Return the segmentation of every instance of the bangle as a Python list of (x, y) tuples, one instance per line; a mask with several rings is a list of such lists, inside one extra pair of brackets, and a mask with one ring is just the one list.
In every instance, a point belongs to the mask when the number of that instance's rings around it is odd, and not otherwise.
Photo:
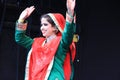
[(67, 21), (71, 23), (72, 22), (74, 17), (72, 16), (67, 13), (66, 14), (66, 21)]
[(73, 16), (72, 12), (68, 11), (67, 10), (67, 14), (72, 18)]
[(19, 23), (23, 23), (25, 21), (23, 19), (19, 19), (18, 22)]
[(27, 28), (27, 23), (16, 23), (16, 30), (26, 30)]

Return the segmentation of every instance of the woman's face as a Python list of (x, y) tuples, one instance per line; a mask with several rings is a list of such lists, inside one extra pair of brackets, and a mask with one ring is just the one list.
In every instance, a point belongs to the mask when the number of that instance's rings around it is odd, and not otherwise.
[(54, 34), (56, 34), (55, 31), (55, 27), (54, 27), (48, 22), (46, 18), (42, 18), (41, 21), (41, 28), (40, 28), (43, 35), (43, 36), (47, 38), (48, 37)]

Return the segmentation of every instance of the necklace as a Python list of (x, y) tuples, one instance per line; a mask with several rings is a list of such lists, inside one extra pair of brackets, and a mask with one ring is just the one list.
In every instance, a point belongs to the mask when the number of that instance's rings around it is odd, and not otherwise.
[(52, 39), (56, 38), (56, 35), (52, 35), (48, 37), (48, 39), (47, 37), (45, 41), (46, 43), (51, 41)]

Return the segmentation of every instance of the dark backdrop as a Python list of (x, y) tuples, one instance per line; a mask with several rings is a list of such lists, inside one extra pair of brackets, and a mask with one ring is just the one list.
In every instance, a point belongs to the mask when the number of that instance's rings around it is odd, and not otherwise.
[[(75, 75), (74, 80), (120, 80), (120, 50), (119, 51), (120, 45), (120, 37), (119, 39), (120, 31), (119, 32), (120, 28), (119, 29), (120, 23), (120, 13), (119, 9), (120, 5), (118, 0), (114, 1), (100, 0), (77, 0), (76, 10), (77, 18), (77, 26), (76, 33), (80, 35), (80, 39), (78, 43), (76, 43), (77, 50), (77, 54), (76, 56), (74, 65), (75, 69)], [(20, 13), (24, 8), (28, 6), (33, 5), (37, 8), (36, 9), (30, 18), (28, 18), (29, 24), (27, 34), (33, 38), (37, 36), (40, 36), (41, 34), (39, 30), (39, 16), (47, 12), (60, 12), (64, 14), (65, 16), (66, 9), (65, 0), (13, 0), (8, 0), (10, 1), (5, 0), (1, 0), (0, 5), (0, 80), (23, 80), (24, 78), (24, 70), (26, 59), (27, 53), (28, 51), (22, 47), (16, 44), (14, 40), (14, 34), (15, 22), (18, 18)]]
[(120, 22), (120, 16), (119, 3), (117, 0), (113, 1), (103, 0), (82, 0), (81, 3), (81, 25), (82, 29), (81, 36), (81, 44), (80, 53), (81, 59), (80, 68), (80, 72), (81, 80), (120, 80)]

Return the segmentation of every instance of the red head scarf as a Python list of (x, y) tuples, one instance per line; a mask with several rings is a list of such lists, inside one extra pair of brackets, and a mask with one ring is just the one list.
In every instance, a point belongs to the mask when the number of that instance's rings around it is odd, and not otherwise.
[(61, 33), (63, 32), (65, 25), (65, 19), (63, 15), (59, 13), (48, 13), (48, 14), (52, 20), (53, 20), (56, 25), (56, 26), (60, 32), (57, 34), (61, 36), (62, 34)]

